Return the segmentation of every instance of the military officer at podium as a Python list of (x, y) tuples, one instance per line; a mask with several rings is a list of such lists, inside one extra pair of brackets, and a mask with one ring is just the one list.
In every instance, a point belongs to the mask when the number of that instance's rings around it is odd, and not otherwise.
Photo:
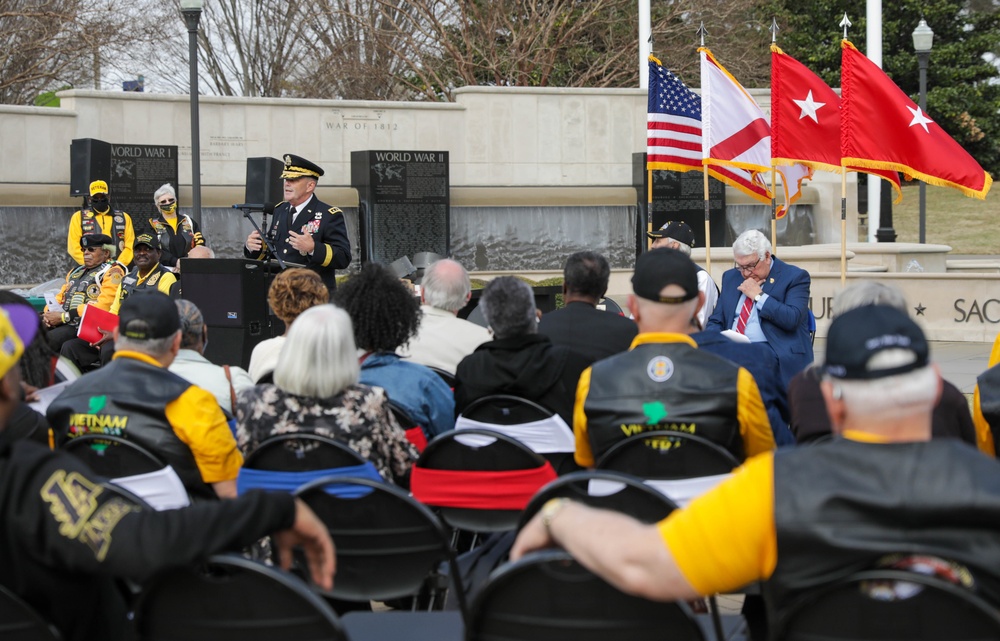
[[(315, 164), (299, 156), (286, 154), (283, 159), (284, 201), (275, 208), (273, 220), (267, 233), (276, 252), (288, 266), (307, 267), (317, 272), (331, 292), (336, 288), (335, 270), (347, 268), (351, 260), (350, 244), (342, 211), (318, 200), (314, 193), (319, 178), (325, 171)], [(262, 260), (268, 251), (256, 229), (248, 236), (244, 250), (245, 257)]]

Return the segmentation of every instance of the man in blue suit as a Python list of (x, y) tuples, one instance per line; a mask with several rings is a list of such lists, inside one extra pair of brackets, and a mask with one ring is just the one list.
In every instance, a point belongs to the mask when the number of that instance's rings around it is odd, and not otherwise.
[(723, 274), (720, 299), (707, 325), (706, 330), (733, 330), (745, 335), (754, 343), (766, 343), (777, 356), (782, 386), (786, 389), (790, 379), (813, 361), (813, 354), (809, 331), (809, 317), (810, 277), (808, 272), (783, 262), (771, 254), (771, 245), (766, 236), (756, 230), (748, 230), (740, 235), (733, 245), (735, 266)]

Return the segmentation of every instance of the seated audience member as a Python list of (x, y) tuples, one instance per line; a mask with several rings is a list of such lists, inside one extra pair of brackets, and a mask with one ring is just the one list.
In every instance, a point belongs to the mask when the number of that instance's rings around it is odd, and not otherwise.
[[(827, 437), (831, 434), (832, 426), (820, 391), (821, 367), (813, 366), (796, 375), (789, 384), (788, 395), (790, 414), (790, 428), (798, 443), (805, 443)], [(968, 402), (960, 390), (948, 381), (942, 379), (943, 391), (932, 409), (932, 437), (937, 438), (947, 437), (960, 439), (991, 455), (995, 454), (992, 445), (985, 442), (987, 431), (977, 430), (970, 414)], [(832, 306), (833, 318), (848, 311), (867, 305), (887, 305), (907, 313), (908, 306), (902, 292), (893, 286), (870, 280), (865, 280), (847, 287), (834, 298)]]
[(421, 282), (421, 319), (416, 335), (398, 351), (402, 357), (413, 362), (441, 369), (453, 375), (459, 362), (477, 347), (491, 338), (486, 329), (474, 323), (457, 317), (459, 311), (467, 304), (471, 297), (470, 279), (464, 267), (457, 262), (449, 259), (443, 259), (435, 262), (427, 269)]
[(336, 556), (327, 529), (304, 503), (285, 493), (255, 491), (234, 500), (199, 504), (183, 509), (158, 512), (137, 505), (106, 489), (101, 480), (74, 456), (30, 442), (14, 440), (8, 431), (10, 418), (19, 403), (20, 391), (18, 360), (36, 334), (39, 316), (31, 309), (29, 313), (3, 305), (0, 314), (0, 495), (4, 516), (0, 534), (0, 584), (24, 600), (67, 641), (122, 640), (133, 638), (127, 604), (116, 578), (143, 582), (162, 570), (202, 562), (214, 553), (237, 551), (273, 531), (283, 565), (288, 568), (295, 545), (305, 550), (312, 579), (320, 586), (331, 589)]
[(346, 312), (332, 305), (319, 305), (303, 312), (292, 324), (274, 374), (274, 384), (260, 385), (240, 393), (237, 405), (237, 436), (240, 449), (246, 456), (270, 436), (294, 433), (314, 433), (341, 441), (372, 463), (385, 480), (405, 485), (411, 465), (419, 455), (391, 413), (384, 389), (358, 384), (359, 367), (351, 322)]
[(167, 370), (179, 351), (181, 342), (180, 321), (176, 304), (161, 292), (137, 292), (129, 296), (120, 309), (120, 324), (115, 333), (118, 349), (109, 365), (87, 374), (72, 383), (48, 406), (47, 415), (58, 443), (86, 434), (112, 434), (133, 440), (161, 457), (174, 468), (190, 495), (195, 498), (233, 497), (236, 493), (236, 480), (242, 459), (223, 413), (213, 395)]
[(828, 334), (822, 391), (836, 436), (829, 442), (763, 454), (748, 461), (730, 478), (657, 524), (646, 525), (623, 514), (593, 509), (568, 499), (552, 500), (521, 530), (510, 555), (514, 561), (532, 550), (560, 545), (592, 571), (625, 592), (661, 601), (687, 600), (703, 595), (731, 592), (756, 581), (766, 581), (762, 590), (773, 622), (803, 595), (863, 570), (879, 567), (898, 554), (936, 556), (965, 566), (976, 591), (996, 605), (1000, 573), (1000, 466), (968, 445), (952, 439), (931, 439), (931, 411), (941, 383), (936, 366), (929, 364), (927, 343), (919, 327), (899, 309), (868, 305), (836, 316)]
[[(668, 221), (658, 230), (646, 233), (652, 241), (651, 248), (666, 248), (678, 250), (690, 258), (691, 250), (695, 243), (695, 236), (690, 226), (683, 222)], [(696, 317), (699, 323), (699, 330), (707, 327), (708, 320), (715, 308), (718, 301), (720, 290), (709, 273), (703, 268), (696, 264), (698, 271), (698, 279), (699, 289), (705, 296), (705, 303)]]
[(780, 446), (794, 444), (795, 440), (788, 426), (788, 410), (786, 392), (780, 380), (777, 358), (773, 351), (761, 344), (734, 341), (721, 332), (712, 330), (706, 330), (690, 335), (700, 350), (712, 353), (727, 359), (748, 370), (756, 382), (770, 422), (776, 445)]
[(24, 326), (29, 327), (34, 322), (35, 328), (29, 343), (24, 345), (24, 350), (19, 362), (20, 383), (22, 390), (20, 401), (7, 422), (3, 437), (10, 441), (28, 439), (49, 447), (49, 425), (46, 417), (29, 406), (26, 401), (33, 400), (35, 392), (55, 383), (54, 370), (56, 356), (49, 347), (45, 333), (44, 323), (27, 300), (8, 290), (0, 290), (0, 303), (11, 319), (16, 319)]
[(997, 366), (1000, 362), (1000, 334), (994, 342), (987, 368), (985, 372), (978, 376), (973, 397), (973, 420), (977, 437), (977, 444), (982, 451), (996, 455), (995, 449), (1000, 435), (1000, 370)]
[(755, 381), (747, 370), (714, 354), (700, 350), (690, 335), (695, 328), (694, 320), (704, 298), (698, 287), (696, 266), (687, 256), (673, 249), (654, 249), (639, 256), (632, 280), (634, 293), (629, 297), (629, 308), (640, 332), (629, 351), (597, 362), (580, 376), (573, 424), (576, 437), (576, 463), (591, 468), (603, 454), (630, 434), (659, 430), (680, 430), (705, 438), (725, 448), (739, 461), (774, 449), (775, 443), (770, 424)]
[(329, 291), (318, 274), (311, 270), (303, 268), (289, 268), (276, 275), (268, 290), (268, 304), (275, 315), (284, 323), (286, 334), (262, 341), (255, 346), (251, 354), (248, 370), (250, 377), (256, 382), (269, 381), (276, 365), (290, 325), (306, 309), (329, 302)]
[(495, 339), (481, 345), (460, 363), (456, 373), (455, 397), (456, 413), (460, 413), (475, 400), (489, 395), (504, 394), (518, 396), (535, 402), (559, 415), (569, 427), (572, 423), (573, 400), (579, 375), (587, 365), (587, 358), (565, 347), (554, 345), (549, 337), (538, 334), (538, 320), (533, 291), (529, 285), (513, 277), (500, 277), (491, 281), (484, 290), (479, 304)]
[(115, 246), (110, 236), (103, 234), (86, 234), (79, 239), (83, 255), (83, 265), (74, 267), (66, 276), (66, 280), (56, 298), (60, 306), (55, 308), (48, 306), (42, 316), (48, 330), (47, 336), (51, 349), (58, 353), (64, 343), (76, 337), (81, 317), (87, 305), (94, 305), (105, 311), (109, 311), (117, 295), (118, 289), (127, 270), (123, 265), (114, 261)]
[[(168, 269), (160, 263), (161, 252), (158, 237), (145, 233), (136, 237), (133, 247), (133, 266), (121, 281), (109, 311), (117, 315), (124, 300), (135, 292), (157, 291), (176, 298), (176, 276)], [(110, 361), (115, 349), (113, 341), (108, 337), (92, 345), (81, 339), (75, 338), (64, 343), (60, 352), (83, 372), (99, 361), (104, 365)]]
[(253, 387), (254, 383), (247, 372), (241, 368), (233, 366), (218, 366), (207, 360), (203, 354), (208, 341), (208, 330), (201, 313), (195, 304), (185, 300), (178, 300), (174, 302), (178, 309), (181, 325), (181, 343), (179, 351), (168, 369), (175, 374), (197, 386), (212, 393), (221, 407), (230, 417), (234, 416), (233, 398), (242, 390)]
[(429, 439), (454, 427), (454, 398), (448, 385), (434, 372), (425, 366), (402, 360), (396, 351), (413, 336), (419, 323), (419, 307), (410, 290), (383, 266), (373, 263), (363, 266), (361, 272), (349, 278), (334, 294), (334, 302), (348, 313), (352, 322), (356, 347), (360, 352), (360, 383), (383, 388), (391, 401), (404, 411), (407, 416), (423, 429)]
[(176, 193), (173, 187), (168, 182), (156, 190), (152, 196), (157, 208), (157, 215), (148, 220), (149, 228), (158, 239), (162, 249), (161, 261), (166, 267), (175, 268), (178, 264), (179, 259), (186, 257), (194, 247), (205, 246), (206, 242), (197, 223), (188, 215), (178, 213), (178, 205)]
[(628, 350), (639, 329), (632, 320), (621, 315), (600, 310), (596, 307), (607, 291), (611, 268), (603, 255), (588, 251), (573, 253), (565, 262), (563, 290), (564, 307), (543, 315), (538, 324), (538, 334), (546, 336), (556, 345), (564, 346), (584, 357), (588, 364)]

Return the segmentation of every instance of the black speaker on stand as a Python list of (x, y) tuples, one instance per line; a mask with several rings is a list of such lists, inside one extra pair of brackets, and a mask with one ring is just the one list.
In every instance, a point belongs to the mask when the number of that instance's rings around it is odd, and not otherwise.
[(278, 266), (247, 259), (182, 259), (182, 279), (183, 297), (196, 305), (202, 313), (208, 329), (208, 343), (204, 356), (215, 364), (239, 365), (246, 370), (254, 347), (261, 341), (283, 333), (284, 327), (275, 326), (268, 311), (267, 291)]
[(111, 165), (111, 144), (100, 140), (89, 139), (75, 139), (71, 141), (71, 172), (70, 195), (88, 197), (90, 183), (96, 180), (103, 180), (110, 183)]
[(245, 203), (262, 205), (269, 204), (273, 205), (283, 201), (283, 181), (280, 176), (284, 168), (283, 162), (270, 157), (255, 157), (247, 159), (246, 172)]

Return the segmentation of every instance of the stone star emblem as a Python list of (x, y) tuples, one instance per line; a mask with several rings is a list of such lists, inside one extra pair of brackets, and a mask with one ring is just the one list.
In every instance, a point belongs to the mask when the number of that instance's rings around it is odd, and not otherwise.
[(927, 308), (922, 305), (923, 304), (918, 302), (918, 305), (914, 308), (917, 316), (924, 316), (924, 312)]
[(799, 106), (801, 110), (799, 118), (801, 119), (808, 116), (811, 119), (818, 124), (817, 111), (821, 108), (826, 105), (826, 103), (816, 102), (813, 97), (813, 93), (810, 89), (805, 100), (793, 100), (794, 103)]
[(924, 114), (919, 106), (915, 109), (911, 107), (907, 106), (907, 109), (912, 113), (913, 117), (909, 125), (911, 127), (915, 125), (921, 125), (925, 131), (925, 132), (930, 133), (926, 124), (934, 122)]

